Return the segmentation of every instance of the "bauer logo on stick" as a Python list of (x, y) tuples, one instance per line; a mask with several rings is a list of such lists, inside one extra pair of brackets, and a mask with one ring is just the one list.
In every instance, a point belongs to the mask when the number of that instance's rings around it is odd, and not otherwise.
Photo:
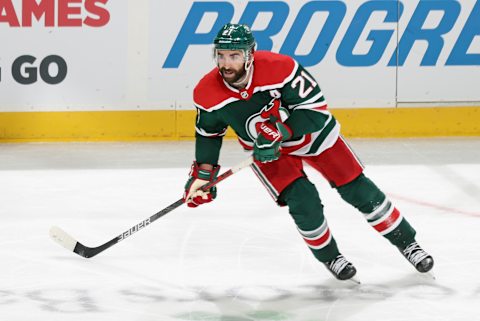
[(150, 224), (150, 220), (149, 218), (145, 220), (131, 228), (127, 231), (123, 233), (119, 236), (119, 239), (122, 240), (128, 237), (137, 232), (141, 229), (145, 227)]

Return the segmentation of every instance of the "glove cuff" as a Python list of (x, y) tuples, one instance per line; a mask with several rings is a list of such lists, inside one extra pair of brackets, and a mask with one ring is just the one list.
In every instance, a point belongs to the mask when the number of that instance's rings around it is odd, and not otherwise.
[(284, 141), (288, 140), (293, 136), (293, 132), (291, 128), (284, 123), (282, 122), (277, 122), (276, 125), (276, 127), (278, 131), (282, 136), (282, 141)]
[(213, 181), (218, 175), (221, 166), (220, 165), (216, 165), (211, 169), (206, 169), (200, 168), (200, 165), (195, 161), (194, 161), (191, 167), (191, 169), (190, 176), (195, 178), (197, 179), (201, 179), (207, 181)]

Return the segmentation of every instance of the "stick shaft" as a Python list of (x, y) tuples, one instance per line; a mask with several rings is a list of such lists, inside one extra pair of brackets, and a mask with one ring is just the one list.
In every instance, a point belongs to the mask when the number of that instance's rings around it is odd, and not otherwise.
[[(184, 203), (183, 197), (175, 202), (141, 222), (116, 237), (118, 243), (119, 242), (141, 229), (152, 223), (161, 217), (165, 215), (179, 207)], [(199, 188), (205, 191), (209, 190), (211, 188), (237, 172), (253, 163), (253, 157), (250, 157), (242, 162), (234, 166), (227, 171), (217, 177), (214, 181), (207, 183)]]

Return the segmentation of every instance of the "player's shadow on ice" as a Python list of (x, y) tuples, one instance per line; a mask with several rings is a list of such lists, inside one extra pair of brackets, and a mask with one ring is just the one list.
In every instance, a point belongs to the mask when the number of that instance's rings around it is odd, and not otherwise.
[(270, 287), (271, 293), (265, 293), (263, 299), (261, 294), (254, 292), (256, 287), (246, 288), (241, 287), (229, 289), (229, 294), (221, 297), (210, 297), (206, 294), (199, 296), (214, 304), (220, 313), (215, 313), (199, 310), (191, 311), (174, 316), (181, 320), (253, 321), (283, 320), (287, 321), (298, 320), (345, 320), (374, 304), (391, 299), (397, 296), (428, 300), (444, 299), (455, 294), (452, 289), (437, 283), (435, 280), (418, 276), (418, 273), (412, 273), (401, 278), (382, 284), (366, 284), (356, 285), (350, 282), (343, 282), (331, 280), (318, 284), (296, 286), (292, 288), (276, 288), (272, 286), (258, 287), (260, 292)]

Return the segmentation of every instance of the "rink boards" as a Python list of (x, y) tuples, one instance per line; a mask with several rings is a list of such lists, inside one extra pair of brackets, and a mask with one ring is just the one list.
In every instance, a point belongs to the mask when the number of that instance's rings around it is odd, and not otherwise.
[(193, 117), (192, 90), (202, 75), (214, 67), (210, 43), (219, 27), (227, 22), (242, 22), (251, 25), (260, 50), (269, 50), (293, 56), (313, 74), (325, 93), (329, 106), (342, 123), (345, 136), (386, 137), (480, 135), (480, 0), (452, 1), (363, 1), (203, 1), (179, 0), (167, 10), (161, 1), (148, 0), (128, 1), (89, 0), (82, 2), (65, 0), (24, 2), (3, 1), (0, 29), (8, 44), (0, 54), (0, 141), (85, 140), (123, 140), (188, 139), (193, 137)]
[[(0, 139), (5, 142), (38, 141), (113, 141), (184, 140), (193, 139), (195, 134), (194, 129), (195, 111), (103, 111), (75, 112), (32, 112), (0, 113), (0, 123), (4, 126)], [(335, 109), (331, 111), (341, 123), (343, 135), (347, 137), (426, 137), (459, 136), (480, 136), (480, 107), (439, 107), (437, 108), (381, 108)], [(229, 138), (234, 137), (234, 133), (230, 130), (226, 132)]]

